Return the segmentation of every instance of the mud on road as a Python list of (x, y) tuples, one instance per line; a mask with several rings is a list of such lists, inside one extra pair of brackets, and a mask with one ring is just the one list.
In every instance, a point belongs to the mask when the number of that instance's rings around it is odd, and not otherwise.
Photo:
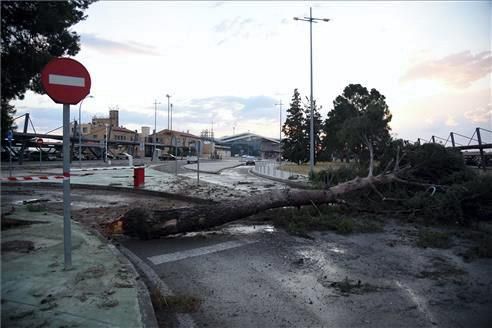
[[(244, 242), (244, 246), (225, 251), (153, 266), (161, 278), (178, 295), (198, 300), (199, 306), (189, 311), (197, 326), (202, 327), (427, 327), (489, 327), (492, 322), (492, 259), (466, 257), (467, 252), (477, 245), (465, 235), (472, 235), (477, 232), (452, 233), (447, 248), (418, 247), (420, 226), (389, 220), (380, 232), (341, 235), (333, 232), (309, 232), (310, 238), (295, 237), (273, 227), (266, 215), (259, 221), (245, 220), (207, 231), (143, 242), (138, 240), (125, 240), (125, 244), (144, 260), (153, 254), (172, 252), (236, 241)], [(190, 206), (192, 202), (154, 195), (81, 188), (72, 188), (72, 218), (89, 227), (100, 229), (104, 223), (121, 215), (131, 208), (138, 206), (157, 209)], [(62, 195), (59, 187), (40, 186), (35, 188), (27, 185), (2, 185), (2, 214), (8, 212), (13, 204), (31, 206), (33, 211), (62, 212)], [(220, 189), (218, 199), (235, 193), (233, 189)], [(205, 200), (215, 190), (203, 187)], [(444, 232), (450, 229), (438, 228)]]

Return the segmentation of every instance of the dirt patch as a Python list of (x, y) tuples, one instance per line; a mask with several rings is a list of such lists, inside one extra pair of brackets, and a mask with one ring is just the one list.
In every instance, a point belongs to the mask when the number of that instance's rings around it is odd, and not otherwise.
[(104, 265), (98, 264), (100, 265), (93, 266), (89, 268), (83, 272), (79, 272), (75, 277), (75, 284), (79, 283), (81, 281), (89, 279), (97, 279), (103, 277), (106, 272)]
[(27, 226), (34, 224), (45, 224), (50, 222), (44, 221), (36, 221), (24, 220), (5, 218), (4, 216), (1, 221), (1, 230), (5, 230)]
[(430, 247), (431, 248), (440, 248), (445, 249), (451, 247), (451, 241), (448, 233), (444, 232), (437, 231), (431, 230), (420, 230), (418, 234), (418, 238), (415, 244), (419, 247), (424, 248)]
[(333, 289), (342, 296), (348, 296), (352, 294), (357, 294), (359, 295), (379, 291), (383, 289), (383, 287), (376, 286), (360, 280), (352, 280), (347, 277), (340, 281), (330, 281), (323, 279), (320, 280), (320, 282), (324, 287)]
[(34, 244), (32, 241), (26, 240), (13, 240), (11, 241), (7, 241), (2, 243), (1, 246), (1, 251), (2, 253), (7, 252), (12, 252), (29, 253), (35, 250)]
[(435, 257), (431, 259), (430, 266), (423, 270), (417, 274), (417, 278), (437, 280), (453, 278), (458, 278), (467, 273), (464, 270), (455, 265), (451, 263), (447, 260), (440, 257)]

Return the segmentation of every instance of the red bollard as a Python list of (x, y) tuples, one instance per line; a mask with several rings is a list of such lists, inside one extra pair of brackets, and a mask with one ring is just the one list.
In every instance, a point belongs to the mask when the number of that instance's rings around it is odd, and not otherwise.
[(144, 167), (135, 167), (134, 170), (134, 187), (138, 188), (139, 187), (143, 185), (144, 185), (145, 175)]

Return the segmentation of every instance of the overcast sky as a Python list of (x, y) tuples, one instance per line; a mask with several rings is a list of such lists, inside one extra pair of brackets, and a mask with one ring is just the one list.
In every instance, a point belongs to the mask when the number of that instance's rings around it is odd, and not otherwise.
[[(323, 120), (335, 99), (349, 83), (359, 83), (369, 88), (376, 88), (387, 97), (387, 102), (393, 115), (392, 130), (398, 137), (413, 140), (419, 137), (428, 139), (433, 134), (446, 138), (451, 130), (469, 136), (477, 126), (492, 130), (491, 79), (492, 64), (491, 29), (492, 2), (481, 1), (446, 2), (408, 1), (400, 2), (188, 2), (98, 1), (87, 10), (88, 18), (72, 28), (81, 36), (81, 50), (75, 58), (86, 66), (92, 77), (92, 99), (85, 100), (82, 107), (82, 122), (89, 122), (93, 115), (107, 116), (109, 107), (119, 106), (120, 124), (133, 130), (154, 125), (154, 101), (158, 100), (157, 129), (167, 128), (167, 93), (173, 97), (173, 129), (199, 134), (201, 130), (213, 127), (216, 136), (229, 135), (248, 131), (271, 137), (279, 137), (279, 101), (283, 102), (283, 119), (294, 89), (298, 88), (303, 98), (309, 95), (309, 23), (292, 20), (294, 16), (309, 16), (309, 5), (313, 6), (313, 16), (331, 18), (330, 22), (313, 24), (314, 66), (314, 95), (322, 109)], [(38, 132), (45, 132), (61, 125), (62, 119), (61, 105), (54, 104), (50, 98), (28, 92), (24, 101), (15, 102), (19, 115), (29, 111)], [(72, 117), (78, 117), (78, 106), (72, 106)]]

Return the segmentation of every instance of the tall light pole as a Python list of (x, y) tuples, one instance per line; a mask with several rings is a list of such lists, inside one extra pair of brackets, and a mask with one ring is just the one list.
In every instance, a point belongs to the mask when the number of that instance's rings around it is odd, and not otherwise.
[(151, 161), (152, 159), (152, 162), (155, 156), (156, 150), (156, 121), (157, 105), (161, 103), (156, 101), (158, 100), (156, 100), (154, 101), (155, 109), (154, 126), (153, 141), (154, 145), (152, 155)]
[(314, 111), (313, 88), (313, 63), (312, 30), (312, 24), (318, 21), (329, 22), (331, 19), (323, 18), (312, 18), (312, 7), (310, 7), (310, 17), (306, 17), (302, 18), (294, 17), (294, 20), (299, 21), (305, 21), (310, 23), (310, 83), (311, 87), (310, 98), (310, 173), (313, 174), (314, 172)]
[(168, 97), (168, 125), (167, 129), (170, 130), (170, 99), (171, 95), (167, 94), (166, 95), (167, 99)]
[(89, 95), (81, 101), (79, 107), (79, 132), (79, 165), (81, 169), (82, 167), (82, 156), (81, 133), (82, 129), (81, 124), (81, 108), (83, 101), (87, 98), (94, 98), (94, 96), (90, 95)]
[(282, 106), (283, 104), (281, 100), (279, 100), (281, 101), (277, 104), (274, 105), (279, 106), (279, 164), (281, 161), (281, 144), (282, 126)]
[(108, 156), (108, 128), (109, 124), (107, 123), (105, 123), (105, 161), (107, 164), (108, 158), (107, 160)]
[(170, 107), (170, 129), (171, 131), (173, 130), (172, 121), (173, 109), (173, 105), (171, 102)]

